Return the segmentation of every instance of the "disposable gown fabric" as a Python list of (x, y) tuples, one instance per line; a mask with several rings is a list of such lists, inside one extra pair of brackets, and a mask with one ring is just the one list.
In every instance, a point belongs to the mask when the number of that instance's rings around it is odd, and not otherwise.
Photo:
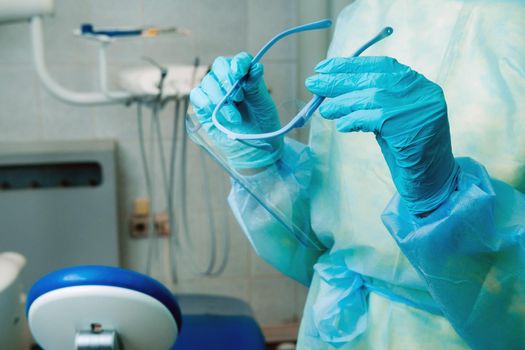
[(401, 249), (425, 281), (432, 296), (454, 328), (473, 349), (517, 349), (525, 345), (523, 335), (525, 331), (525, 215), (525, 196), (502, 182), (495, 180), (492, 184), (484, 168), (470, 159), (458, 159), (462, 169), (457, 190), (446, 202), (429, 216), (421, 219), (410, 214), (398, 195), (394, 196), (381, 218)]
[[(290, 232), (251, 196), (243, 187), (233, 180), (232, 187), (228, 200), (234, 215), (241, 226), (256, 253), (284, 274), (305, 285), (309, 284), (313, 274), (313, 265), (317, 260), (322, 251), (303, 243)], [(298, 224), (304, 231), (309, 232), (310, 225), (309, 212), (308, 190), (311, 178), (312, 158), (309, 148), (291, 139), (286, 138), (283, 155), (277, 163), (269, 167), (263, 172), (249, 176), (249, 181), (252, 187), (258, 189), (268, 189), (264, 196), (267, 203), (272, 203), (279, 211)]]
[[(316, 117), (312, 121), (309, 148), (284, 143), (286, 156), (256, 177), (266, 196), (275, 199), (277, 206), (288, 208), (289, 217), (310, 225), (311, 231), (327, 248), (325, 252), (311, 251), (294, 239), (242, 189), (234, 184), (229, 200), (231, 207), (258, 254), (285, 274), (310, 286), (301, 324), (298, 349), (466, 349), (470, 347), (502, 349), (515, 348), (515, 334), (525, 334), (521, 307), (525, 293), (521, 272), (525, 270), (523, 259), (522, 227), (525, 216), (524, 198), (525, 176), (525, 39), (522, 32), (525, 4), (518, 1), (363, 0), (354, 2), (340, 13), (328, 56), (346, 56), (356, 50), (364, 38), (373, 36), (379, 28), (390, 25), (396, 29), (393, 36), (366, 52), (370, 55), (390, 55), (441, 85), (446, 95), (454, 156), (470, 156), (487, 168), (489, 176), (474, 160), (461, 160), (462, 173), (459, 188), (438, 211), (420, 221), (410, 216), (394, 197), (395, 191), (388, 169), (373, 135), (362, 133), (343, 134), (336, 131), (333, 123)], [(358, 289), (366, 302), (366, 327), (356, 326), (362, 314), (352, 319), (332, 317), (350, 305), (358, 305), (349, 295), (360, 296), (351, 277), (345, 286), (337, 277), (340, 271), (361, 276), (364, 285)], [(414, 221), (422, 225), (421, 229), (410, 231)], [(430, 254), (432, 243), (441, 253)], [(465, 289), (460, 288), (449, 281), (460, 281)], [(338, 322), (337, 327), (323, 327)]]

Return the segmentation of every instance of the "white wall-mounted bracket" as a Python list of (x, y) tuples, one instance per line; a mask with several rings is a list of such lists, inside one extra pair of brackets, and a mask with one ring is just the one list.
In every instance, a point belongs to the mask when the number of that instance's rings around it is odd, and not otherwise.
[(127, 92), (119, 91), (109, 91), (107, 84), (107, 74), (106, 51), (108, 42), (103, 40), (99, 40), (99, 75), (101, 91), (89, 92), (78, 92), (66, 88), (53, 79), (46, 66), (45, 57), (43, 33), (43, 21), (41, 16), (35, 16), (30, 19), (31, 33), (33, 52), (33, 57), (36, 71), (40, 79), (49, 92), (59, 99), (70, 104), (80, 105), (125, 104), (131, 102), (133, 96)]

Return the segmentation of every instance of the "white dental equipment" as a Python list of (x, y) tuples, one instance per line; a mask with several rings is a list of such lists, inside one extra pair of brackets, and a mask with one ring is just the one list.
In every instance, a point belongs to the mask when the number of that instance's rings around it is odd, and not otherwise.
[(47, 274), (33, 285), (27, 296), (26, 313), (31, 332), (39, 345), (45, 349), (62, 350), (93, 350), (97, 349), (114, 350), (171, 349), (180, 332), (182, 321), (179, 305), (171, 292), (159, 282), (149, 277), (133, 271), (107, 266), (77, 266), (63, 269)]
[[(192, 295), (180, 294), (176, 296), (159, 282), (145, 275), (129, 270), (106, 266), (77, 266), (58, 270), (45, 275), (33, 285), (27, 296), (26, 313), (30, 329), (35, 339), (42, 348), (56, 350), (166, 350), (170, 349), (185, 350), (207, 349), (226, 350), (266, 350), (265, 340), (260, 328), (254, 318), (250, 307), (243, 301), (235, 298), (209, 295)], [(17, 350), (22, 347), (16, 347), (11, 350)]]
[[(170, 291), (162, 288), (145, 276), (131, 276), (129, 271), (101, 266), (83, 266), (59, 270), (45, 277), (33, 287), (26, 304), (31, 331), (38, 343), (48, 349), (154, 349), (168, 349), (178, 337), (181, 323)], [(0, 23), (11, 21), (26, 20), (30, 22), (35, 68), (38, 76), (47, 90), (57, 98), (70, 104), (88, 106), (97, 105), (137, 103), (140, 111), (144, 105), (152, 109), (152, 141), (158, 141), (161, 155), (162, 174), (169, 211), (173, 213), (173, 190), (177, 183), (182, 198), (178, 206), (182, 218), (176, 222), (187, 237), (192, 237), (187, 227), (185, 198), (188, 186), (184, 185), (186, 174), (186, 138), (182, 141), (180, 166), (181, 174), (175, 180), (175, 142), (177, 131), (186, 136), (180, 112), (186, 113), (189, 92), (195, 82), (199, 81), (208, 68), (197, 65), (138, 68), (124, 71), (120, 74), (119, 85), (123, 90), (113, 91), (108, 88), (106, 53), (108, 45), (115, 40), (111, 32), (130, 35), (150, 36), (141, 30), (90, 30), (78, 32), (83, 38), (96, 41), (99, 45), (99, 90), (90, 92), (79, 92), (68, 89), (53, 79), (46, 66), (44, 51), (43, 28), (43, 15), (53, 14), (53, 0), (0, 0)], [(206, 315), (190, 315), (196, 322), (186, 326), (186, 330), (197, 329), (183, 339), (188, 345), (179, 349), (212, 348), (208, 346), (192, 346), (192, 341), (208, 338), (215, 348), (236, 350), (245, 349), (262, 350), (265, 346), (261, 331), (253, 318), (234, 314), (221, 317), (216, 314), (214, 304), (205, 308)], [(169, 171), (163, 151), (160, 130), (159, 111), (171, 100), (175, 101), (174, 131)], [(224, 270), (228, 256), (228, 231), (226, 227), (224, 238), (224, 257), (219, 258), (215, 247), (211, 250), (209, 262), (202, 273), (209, 275), (218, 275)], [(210, 210), (209, 220), (211, 245), (215, 246), (215, 223)], [(191, 241), (187, 238), (188, 258), (192, 259), (195, 254)], [(151, 175), (153, 170), (144, 162), (145, 171)], [(181, 247), (172, 233), (172, 242), (177, 248)], [(205, 182), (202, 188), (206, 194), (211, 193)], [(251, 340), (252, 345), (244, 346), (242, 341)], [(226, 226), (228, 221), (227, 216), (221, 214)], [(170, 214), (170, 228), (175, 226)], [(154, 237), (154, 229), (150, 229), (150, 238)], [(1, 325), (4, 330), (11, 331), (10, 327)], [(14, 350), (21, 348), (13, 341)], [(9, 305), (16, 305), (13, 300), (9, 300)], [(208, 319), (203, 327), (202, 318)], [(206, 161), (201, 152), (201, 162)], [(205, 176), (209, 173), (203, 166)], [(0, 339), (4, 339), (0, 330)], [(210, 200), (205, 204), (211, 206)]]
[[(192, 242), (192, 234), (189, 233), (185, 199), (186, 195), (186, 184), (180, 182), (186, 180), (186, 133), (181, 125), (182, 147), (179, 154), (181, 161), (178, 168), (179, 173), (176, 177), (174, 171), (176, 156), (175, 147), (175, 133), (172, 142), (171, 153), (168, 157), (163, 149), (160, 129), (159, 112), (170, 101), (175, 101), (175, 112), (173, 130), (176, 134), (179, 129), (178, 123), (183, 123), (180, 113), (185, 113), (188, 105), (188, 95), (194, 84), (200, 80), (207, 70), (207, 66), (193, 65), (168, 65), (162, 67), (147, 58), (153, 66), (130, 68), (119, 72), (118, 84), (122, 90), (110, 90), (108, 79), (107, 47), (116, 40), (130, 40), (134, 37), (149, 37), (167, 33), (187, 35), (189, 31), (179, 28), (111, 28), (97, 29), (89, 24), (83, 24), (73, 33), (83, 39), (95, 41), (98, 45), (98, 73), (99, 87), (98, 91), (82, 92), (71, 90), (58, 83), (48, 71), (45, 59), (44, 40), (44, 16), (54, 14), (54, 0), (0, 0), (0, 23), (29, 20), (34, 63), (37, 74), (44, 86), (53, 96), (66, 103), (83, 106), (137, 103), (140, 114), (138, 118), (142, 124), (142, 106), (150, 107), (152, 111), (152, 141), (157, 142), (161, 162), (164, 193), (166, 198), (171, 240), (173, 245), (171, 254), (172, 266), (176, 247), (184, 251), (190, 252), (194, 246)], [(217, 258), (218, 252), (215, 224), (210, 211), (208, 216), (212, 246), (209, 262), (204, 269), (195, 268), (205, 275), (218, 275), (224, 268), (228, 255), (228, 231), (226, 227), (223, 240), (225, 248), (222, 260)], [(146, 181), (151, 170), (146, 159), (145, 145), (141, 142), (141, 150)], [(183, 198), (177, 207), (172, 206), (175, 187), (175, 181)], [(185, 245), (183, 248), (173, 231), (176, 225), (185, 238)], [(152, 217), (149, 231), (150, 237), (154, 237), (154, 218)], [(174, 220), (174, 208), (180, 210), (180, 220)], [(155, 202), (153, 190), (149, 191), (151, 203)], [(154, 253), (151, 247), (148, 254), (148, 263)], [(189, 253), (187, 258), (193, 261), (195, 254)], [(150, 246), (157, 241), (152, 238)], [(139, 124), (139, 133), (144, 132)], [(176, 280), (174, 270), (172, 279)], [(150, 190), (153, 184), (147, 185)], [(197, 266), (195, 262), (189, 265)]]
[[(98, 61), (99, 91), (81, 92), (68, 89), (55, 80), (50, 73), (46, 65), (44, 43), (44, 31), (43, 16), (50, 15), (54, 12), (54, 0), (19, 0), (15, 1), (5, 0), (0, 0), (0, 23), (29, 20), (34, 63), (37, 74), (43, 84), (50, 93), (57, 98), (70, 104), (83, 105), (127, 104), (139, 97), (143, 98), (145, 94), (138, 94), (136, 90), (126, 90), (112, 91), (108, 86), (107, 49), (110, 44), (118, 39), (136, 37), (146, 38), (166, 33), (188, 35), (188, 30), (177, 28), (166, 28), (106, 29), (96, 30), (90, 25), (83, 24), (80, 30), (75, 30), (74, 33), (81, 38), (96, 41), (98, 45)], [(186, 69), (191, 69), (191, 66), (186, 66)]]
[[(125, 69), (120, 72), (118, 83), (121, 88), (137, 96), (156, 96), (159, 92), (159, 68), (152, 66), (144, 66)], [(192, 65), (166, 65), (167, 75), (163, 83), (162, 96), (163, 99), (171, 96), (187, 96), (193, 87), (193, 83), (200, 77), (204, 76), (208, 68), (207, 66), (200, 65), (196, 67)], [(194, 74), (196, 78), (193, 78)]]

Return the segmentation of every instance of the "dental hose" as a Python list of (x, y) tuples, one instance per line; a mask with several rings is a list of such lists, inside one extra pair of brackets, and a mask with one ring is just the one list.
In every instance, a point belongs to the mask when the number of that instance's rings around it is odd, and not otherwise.
[[(189, 251), (196, 251), (193, 238), (190, 233), (188, 215), (187, 172), (187, 150), (188, 138), (184, 128), (184, 118), (187, 113), (189, 105), (189, 96), (184, 96), (175, 100), (174, 122), (172, 136), (172, 149), (170, 169), (170, 184), (179, 190), (181, 203), (178, 207), (179, 208), (177, 221), (179, 233), (181, 230)], [(226, 267), (229, 255), (230, 237), (229, 238), (228, 220), (226, 216), (222, 216), (224, 221), (222, 227), (224, 228), (223, 237), (224, 253), (219, 263), (217, 260), (218, 250), (217, 241), (218, 231), (215, 223), (211, 201), (207, 200), (206, 203), (208, 215), (208, 226), (210, 242), (210, 258), (205, 269), (198, 268), (198, 264), (193, 258), (190, 265), (193, 266), (197, 273), (207, 276), (216, 276), (221, 274)], [(200, 154), (201, 171), (204, 176), (203, 190), (204, 196), (210, 193), (209, 179), (206, 175), (208, 174), (204, 155), (201, 150)], [(174, 166), (176, 166), (176, 140), (179, 139), (178, 130), (180, 130), (180, 156), (178, 180), (176, 185)], [(197, 56), (194, 61), (191, 79), (190, 86), (194, 86), (197, 79), (197, 70), (200, 64), (200, 60)], [(170, 196), (175, 195), (172, 186)], [(172, 249), (177, 248), (174, 243)], [(221, 192), (225, 193), (224, 186)]]
[[(146, 191), (151, 204), (151, 212), (154, 212), (155, 203), (154, 202), (154, 183), (153, 178), (150, 173), (150, 165), (147, 159), (147, 153), (145, 144), (144, 125), (142, 107), (142, 102), (137, 102), (137, 121), (140, 151), (143, 167), (144, 176), (146, 184)], [(151, 276), (152, 270), (152, 258), (157, 255), (155, 247), (157, 248), (155, 236), (155, 226), (154, 219), (150, 214), (148, 221), (147, 237), (148, 237), (148, 248), (146, 263), (146, 273)]]
[[(210, 241), (210, 257), (207, 269), (199, 273), (209, 276), (218, 276), (223, 272), (227, 264), (229, 254), (230, 240), (230, 236), (227, 216), (221, 215), (223, 222), (219, 225), (215, 225), (217, 224), (214, 218), (211, 200), (206, 202), (206, 208), (209, 215), (208, 220), (208, 226)], [(188, 225), (187, 205), (183, 205), (179, 207), (181, 211), (180, 220), (185, 239), (191, 250), (195, 249)], [(188, 194), (187, 192), (188, 188), (186, 180), (186, 169), (181, 166), (181, 173), (179, 185), (182, 203), (187, 203)], [(181, 131), (181, 164), (186, 164), (188, 137), (182, 125)], [(218, 261), (218, 242), (217, 238), (218, 234), (217, 227), (220, 226), (224, 227), (223, 236), (223, 240), (224, 252), (221, 259)], [(203, 152), (199, 149), (199, 155), (202, 174), (210, 174), (207, 168), (206, 162), (206, 158)], [(205, 195), (211, 193), (210, 188), (209, 180), (206, 175), (203, 184), (203, 192)], [(184, 103), (183, 112), (187, 113), (189, 102), (189, 98), (185, 96)], [(224, 183), (219, 190), (225, 194), (225, 188)], [(183, 119), (179, 118), (182, 123), (184, 123)]]
[[(143, 101), (138, 101), (137, 108), (137, 120), (141, 155), (147, 193), (151, 203), (151, 212), (156, 213), (153, 167), (155, 140), (159, 152), (161, 176), (166, 200), (170, 243), (169, 256), (171, 275), (174, 284), (178, 280), (176, 266), (177, 251), (183, 247), (176, 231), (182, 231), (186, 245), (185, 251), (196, 252), (188, 223), (187, 200), (187, 147), (188, 139), (183, 127), (184, 120), (180, 117), (181, 109), (183, 114), (187, 113), (189, 105), (189, 96), (175, 97), (175, 108), (169, 168), (163, 142), (160, 114), (160, 110), (164, 105), (162, 100), (163, 82), (168, 72), (161, 70), (161, 80), (159, 84), (159, 93), (154, 101), (149, 102), (152, 109), (151, 120), (151, 140), (152, 162), (148, 161), (144, 132)], [(180, 254), (180, 258), (187, 259), (190, 264), (199, 274), (207, 276), (216, 276), (222, 273), (227, 265), (230, 241), (227, 216), (222, 214), (224, 231), (223, 238), (224, 252), (220, 261), (218, 258), (217, 229), (210, 200), (205, 202), (208, 215), (208, 225), (210, 244), (210, 257), (204, 269), (198, 268), (199, 264), (191, 254)], [(158, 241), (155, 236), (155, 219), (151, 214), (148, 223), (148, 250), (146, 268), (146, 272), (151, 275), (152, 271), (153, 259), (156, 255), (158, 261)], [(210, 194), (209, 178), (204, 156), (201, 151), (200, 156), (201, 170), (204, 177), (203, 190), (204, 195)], [(180, 174), (176, 175), (177, 151), (176, 143), (178, 139), (179, 129), (181, 130), (181, 143), (179, 169)], [(178, 186), (181, 198), (178, 212), (174, 206), (174, 195)], [(195, 60), (193, 79), (195, 78), (199, 60)], [(182, 127), (177, 126), (180, 121)]]
[[(172, 280), (176, 282), (176, 261), (175, 257), (176, 253), (176, 248), (180, 247), (180, 242), (178, 236), (178, 230), (175, 229), (175, 226), (178, 222), (176, 214), (175, 216), (174, 203), (175, 172), (176, 152), (176, 138), (177, 130), (176, 121), (174, 121), (172, 136), (171, 150), (170, 154), (169, 177), (167, 197), (168, 201), (168, 213), (170, 229), (169, 246), (170, 250), (169, 255), (170, 268), (172, 275)], [(179, 109), (180, 101), (176, 97), (175, 102), (175, 109)]]
[[(176, 259), (175, 250), (182, 247), (181, 243), (175, 234), (175, 227), (178, 227), (178, 232), (182, 231), (187, 247), (186, 251), (197, 251), (189, 230), (187, 207), (188, 203), (187, 198), (186, 172), (187, 150), (187, 137), (183, 129), (181, 135), (181, 158), (179, 170), (179, 176), (175, 176), (175, 171), (177, 152), (176, 142), (179, 128), (178, 123), (184, 120), (180, 118), (181, 110), (181, 102), (175, 103), (174, 127), (172, 137), (172, 143), (170, 159), (170, 167), (169, 172), (166, 166), (166, 155), (162, 141), (162, 138), (158, 108), (153, 108), (154, 113), (153, 118), (155, 122), (155, 130), (157, 134), (158, 148), (160, 153), (162, 177), (166, 195), (167, 193), (168, 218), (170, 226), (171, 252), (170, 256), (172, 275), (173, 280), (176, 281)], [(223, 272), (227, 264), (229, 253), (229, 232), (227, 228), (227, 217), (224, 216), (224, 253), (222, 259), (218, 263), (217, 254), (218, 250), (217, 239), (218, 234), (212, 208), (210, 201), (206, 201), (208, 215), (210, 247), (210, 258), (208, 261), (207, 266), (203, 269), (196, 267), (199, 265), (192, 255), (189, 256), (190, 267), (192, 265), (199, 274), (209, 276), (216, 276)], [(178, 206), (179, 210), (179, 215), (177, 215), (173, 205), (174, 187), (177, 177), (179, 178), (179, 189), (181, 196), (181, 205)], [(200, 152), (201, 170), (203, 174), (208, 174), (205, 163), (204, 155)], [(205, 175), (205, 180), (203, 184), (203, 193), (206, 194), (210, 193), (209, 181)], [(187, 96), (182, 99), (183, 114), (185, 113), (190, 103)], [(185, 255), (181, 254), (182, 259), (188, 257)]]
[[(173, 198), (170, 192), (171, 188), (172, 188), (168, 180), (168, 171), (166, 161), (166, 156), (162, 139), (162, 134), (159, 113), (160, 101), (152, 106), (152, 117), (154, 124), (158, 146), (161, 168), (161, 174), (165, 195), (167, 210), (169, 240), (174, 240), (177, 244), (177, 241), (174, 230), (175, 224), (175, 220), (173, 208)], [(178, 280), (176, 267), (174, 263), (176, 261), (175, 256), (176, 254), (174, 249), (170, 249), (170, 255), (171, 266), (170, 270), (172, 280), (175, 284)]]
[[(175, 187), (175, 174), (176, 150), (177, 128), (177, 111), (180, 107), (180, 99), (176, 98), (174, 104), (175, 111), (173, 127), (172, 132), (171, 153), (169, 169), (169, 199), (171, 203), (171, 207), (173, 208), (173, 199)], [(177, 236), (174, 236), (174, 239), (178, 240)]]
[[(179, 115), (186, 113), (189, 105), (189, 98), (186, 96), (181, 98), (181, 102), (175, 103), (174, 121), (172, 139), (172, 151), (170, 165), (170, 197), (173, 198), (174, 191), (177, 187), (180, 194), (180, 203), (176, 222), (178, 231), (182, 233), (185, 242), (187, 246), (185, 251), (197, 251), (189, 229), (187, 207), (188, 205), (186, 168), (187, 160), (187, 146), (188, 140), (183, 128), (179, 128), (179, 122), (185, 122)], [(224, 217), (224, 253), (222, 259), (218, 263), (217, 254), (218, 250), (217, 239), (218, 234), (213, 213), (213, 209), (209, 200), (206, 203), (208, 216), (210, 247), (210, 257), (204, 269), (198, 267), (199, 264), (195, 260), (192, 254), (189, 259), (190, 266), (193, 266), (197, 273), (207, 276), (216, 276), (222, 273), (227, 263), (229, 252), (229, 232), (227, 228), (227, 217)], [(181, 130), (180, 136), (181, 142), (179, 168), (178, 176), (175, 176), (174, 168), (176, 165), (176, 148), (175, 143), (178, 138), (179, 130)], [(203, 191), (205, 195), (210, 193), (209, 179), (204, 175)], [(201, 173), (205, 175), (209, 173), (206, 168), (204, 155), (201, 153)], [(172, 240), (172, 250), (176, 249), (181, 247), (180, 241)], [(172, 217), (176, 213), (172, 204)], [(175, 262), (172, 258), (172, 268), (175, 268)], [(181, 258), (187, 258), (184, 254)], [(171, 203), (173, 204), (173, 199), (170, 199)]]

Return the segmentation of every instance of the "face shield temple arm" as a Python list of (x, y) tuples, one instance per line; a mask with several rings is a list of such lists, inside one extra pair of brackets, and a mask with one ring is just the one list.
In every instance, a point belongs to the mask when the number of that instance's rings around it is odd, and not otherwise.
[[(233, 132), (220, 124), (217, 119), (217, 115), (220, 109), (227, 103), (229, 99), (238, 89), (243, 79), (237, 81), (223, 98), (216, 106), (212, 114), (212, 122), (218, 129), (232, 139), (239, 140), (256, 140), (274, 138), (285, 134), (295, 128), (301, 127), (307, 123), (313, 114), (324, 100), (324, 97), (314, 95), (313, 97), (292, 120), (280, 129), (272, 132), (253, 134), (243, 134)], [(288, 35), (306, 30), (325, 28), (329, 20), (325, 20), (293, 28), (282, 33), (276, 36), (262, 48), (252, 61), (252, 64), (257, 63), (262, 57), (266, 51), (278, 41)], [(383, 30), (357, 50), (351, 57), (357, 57), (370, 47), (380, 41), (394, 33), (392, 27), (385, 27)], [(256, 147), (263, 148), (267, 145), (256, 145), (244, 141), (243, 143)]]
[[(329, 28), (332, 24), (332, 20), (326, 19), (322, 20), (306, 24), (291, 28), (280, 33), (275, 36), (263, 46), (251, 61), (250, 66), (252, 66), (260, 61), (269, 49), (282, 39), (290, 35), (306, 31)], [(229, 137), (233, 139), (243, 139), (242, 134), (232, 132), (220, 124), (217, 119), (217, 114), (222, 107), (229, 102), (231, 96), (233, 96), (239, 89), (243, 79), (237, 81), (216, 106), (212, 114), (212, 121), (215, 126)], [(273, 135), (272, 138), (279, 135)], [(240, 136), (242, 137), (235, 137)]]
[(282, 128), (273, 132), (256, 134), (238, 134), (244, 136), (234, 139), (248, 146), (272, 152), (273, 148), (269, 143), (260, 143), (250, 142), (262, 139), (268, 139), (280, 136), (286, 134), (295, 128), (301, 127), (307, 123), (310, 118), (324, 100), (324, 98), (315, 94), (314, 96), (300, 111), (293, 119)]
[[(289, 129), (283, 133), (286, 133), (292, 129), (304, 126), (310, 119), (313, 114), (319, 107), (325, 98), (317, 95), (314, 95), (312, 98), (292, 120), (286, 126), (279, 130), (284, 130), (290, 123), (291, 125)], [(351, 57), (357, 57), (370, 47), (389, 36), (393, 33), (393, 27), (386, 27), (374, 37), (358, 49)]]
[(354, 53), (351, 57), (355, 57), (359, 56), (366, 50), (373, 45), (389, 36), (393, 33), (393, 28), (389, 26), (384, 28), (377, 35), (367, 42)]
[[(306, 24), (294, 27), (284, 31), (278, 34), (265, 44), (254, 57), (250, 63), (250, 67), (254, 65), (260, 61), (266, 53), (272, 47), (278, 42), (286, 37), (290, 35), (312, 30), (316, 30), (329, 28), (332, 24), (332, 20), (327, 19), (322, 20)], [(228, 103), (229, 98), (237, 92), (243, 80), (241, 79), (235, 83), (227, 94), (227, 97), (223, 98)]]

